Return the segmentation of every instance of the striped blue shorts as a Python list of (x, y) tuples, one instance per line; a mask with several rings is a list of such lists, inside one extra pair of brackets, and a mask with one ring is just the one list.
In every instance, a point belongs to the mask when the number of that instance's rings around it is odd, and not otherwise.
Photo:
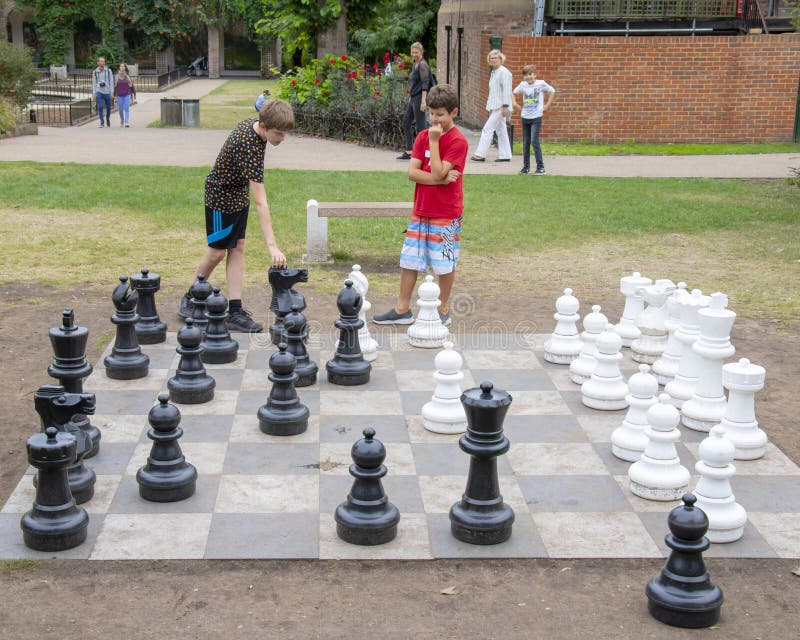
[(461, 222), (463, 218), (434, 218), (422, 217), (412, 214), (407, 227), (406, 234), (400, 257), (400, 268), (426, 272), (430, 269), (437, 275), (450, 273), (454, 271), (459, 257)]

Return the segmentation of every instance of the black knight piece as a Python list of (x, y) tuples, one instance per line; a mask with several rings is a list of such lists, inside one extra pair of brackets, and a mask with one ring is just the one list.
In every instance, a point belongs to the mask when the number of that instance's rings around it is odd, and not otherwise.
[(503, 433), (503, 422), (512, 400), (511, 394), (499, 389), (493, 389), (492, 382), (482, 382), (479, 388), (466, 390), (461, 397), (468, 423), (467, 432), (459, 440), (459, 447), (471, 456), (466, 490), (461, 499), (450, 508), (451, 532), (456, 539), (472, 544), (488, 545), (502, 543), (510, 537), (515, 516), (511, 507), (504, 503), (500, 493), (497, 466), (497, 456), (506, 453), (511, 444)]
[(337, 524), (337, 535), (346, 542), (359, 545), (377, 545), (387, 543), (396, 537), (400, 514), (398, 509), (389, 501), (383, 489), (381, 479), (388, 473), (384, 463), (386, 455), (384, 445), (375, 438), (375, 430), (367, 427), (363, 432), (364, 437), (356, 442), (351, 449), (353, 463), (348, 471), (355, 479), (346, 501), (340, 504), (335, 511), (334, 517)]
[(107, 377), (114, 379), (129, 380), (142, 378), (147, 376), (149, 368), (149, 357), (142, 353), (135, 331), (135, 325), (140, 316), (134, 311), (138, 301), (138, 293), (130, 288), (127, 276), (119, 276), (119, 283), (111, 296), (117, 312), (110, 319), (116, 326), (116, 338), (111, 354), (104, 359)]
[(272, 342), (276, 345), (283, 340), (283, 324), (284, 318), (292, 309), (296, 305), (299, 311), (305, 310), (306, 306), (305, 298), (302, 294), (294, 290), (293, 286), (298, 283), (308, 282), (308, 272), (306, 268), (291, 268), (281, 269), (272, 267), (267, 274), (272, 291), (272, 296), (269, 309), (276, 315), (274, 324), (270, 325), (269, 331)]
[(283, 323), (285, 339), (288, 352), (295, 356), (296, 360), (295, 374), (299, 375), (295, 387), (304, 387), (313, 385), (317, 382), (318, 364), (310, 359), (305, 345), (309, 335), (307, 321), (304, 315), (300, 311), (297, 305), (293, 305), (291, 312), (284, 317)]
[(167, 325), (161, 322), (156, 308), (155, 295), (160, 289), (160, 275), (156, 273), (151, 273), (144, 267), (139, 274), (132, 275), (130, 279), (132, 287), (138, 294), (137, 312), (141, 318), (135, 325), (135, 331), (140, 344), (157, 344), (166, 341)]
[(200, 274), (189, 290), (191, 296), (192, 312), (192, 318), (196, 327), (203, 333), (206, 329), (208, 322), (206, 315), (206, 301), (213, 291), (211, 284), (206, 281), (205, 275)]
[(201, 351), (202, 332), (194, 323), (193, 318), (186, 318), (186, 325), (177, 332), (177, 340), (180, 346), (176, 350), (181, 357), (175, 375), (168, 380), (169, 399), (181, 404), (198, 404), (208, 402), (213, 399), (216, 384), (214, 378), (208, 375), (200, 357)]
[(345, 386), (353, 386), (369, 383), (371, 368), (370, 363), (363, 358), (358, 337), (358, 331), (365, 322), (357, 317), (364, 299), (353, 286), (352, 281), (347, 280), (337, 299), (337, 303), (340, 313), (340, 319), (335, 322), (335, 326), (341, 331), (334, 357), (326, 363), (327, 378), (330, 383)]
[(239, 343), (231, 337), (226, 321), (229, 316), (227, 309), (228, 302), (218, 287), (213, 287), (213, 293), (205, 299), (207, 324), (201, 345), (202, 349), (201, 358), (204, 363), (211, 364), (222, 364), (234, 362), (238, 355)]
[(300, 400), (295, 390), (295, 385), (298, 376), (294, 371), (296, 363), (295, 357), (287, 351), (287, 344), (282, 342), (278, 345), (279, 351), (272, 354), (269, 360), (269, 365), (271, 372), (268, 376), (273, 385), (266, 403), (260, 407), (257, 413), (261, 431), (269, 435), (280, 436), (288, 436), (300, 434), (307, 430), (310, 411)]
[(706, 536), (709, 524), (706, 514), (700, 508), (693, 506), (697, 498), (688, 492), (682, 498), (684, 504), (674, 508), (667, 517), (670, 531), (665, 537), (666, 544), (672, 550), (665, 566), (658, 576), (651, 579), (646, 588), (649, 611), (654, 618), (668, 625), (686, 628), (699, 628), (713, 626), (719, 619), (723, 596), (721, 589), (710, 581), (702, 555), (711, 544)]

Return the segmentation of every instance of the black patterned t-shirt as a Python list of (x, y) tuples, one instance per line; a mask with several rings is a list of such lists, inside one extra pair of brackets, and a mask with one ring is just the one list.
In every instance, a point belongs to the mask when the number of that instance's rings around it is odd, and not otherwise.
[(267, 142), (260, 137), (253, 129), (256, 118), (250, 118), (239, 123), (230, 134), (219, 153), (215, 163), (205, 182), (205, 205), (229, 214), (249, 207), (249, 181), (263, 182), (264, 159)]

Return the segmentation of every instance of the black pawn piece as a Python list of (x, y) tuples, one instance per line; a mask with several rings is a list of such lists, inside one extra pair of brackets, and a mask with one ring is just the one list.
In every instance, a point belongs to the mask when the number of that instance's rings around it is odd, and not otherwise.
[(231, 337), (226, 321), (229, 316), (227, 310), (228, 302), (218, 287), (213, 287), (213, 293), (205, 299), (207, 324), (201, 345), (203, 350), (200, 356), (203, 362), (209, 364), (221, 364), (234, 362), (238, 355), (239, 343)]
[(207, 373), (200, 357), (201, 351), (202, 332), (194, 323), (193, 318), (186, 318), (186, 325), (178, 331), (177, 340), (180, 346), (176, 350), (181, 357), (175, 375), (168, 380), (169, 399), (174, 402), (182, 404), (200, 404), (213, 400), (216, 381)]
[(116, 308), (116, 312), (110, 320), (117, 326), (115, 343), (112, 349), (112, 353), (104, 359), (106, 374), (109, 378), (124, 380), (139, 379), (147, 376), (149, 367), (149, 357), (142, 353), (135, 331), (135, 324), (139, 321), (139, 316), (135, 311), (138, 300), (138, 292), (130, 289), (127, 276), (119, 276), (120, 282), (115, 289), (112, 295), (112, 300)]
[(333, 358), (326, 363), (327, 376), (330, 383), (345, 386), (354, 386), (368, 383), (370, 378), (371, 366), (363, 357), (358, 337), (358, 330), (363, 327), (364, 321), (359, 319), (358, 315), (363, 303), (363, 297), (353, 286), (352, 281), (347, 280), (344, 288), (337, 298), (337, 303), (340, 313), (340, 319), (335, 322), (335, 326), (341, 331), (336, 352)]
[(466, 390), (461, 397), (468, 423), (467, 431), (459, 440), (460, 448), (471, 456), (467, 485), (461, 501), (454, 504), (450, 509), (451, 531), (455, 538), (471, 544), (488, 545), (502, 543), (510, 537), (515, 516), (512, 508), (504, 503), (500, 493), (496, 457), (507, 452), (510, 446), (509, 440), (504, 436), (502, 424), (512, 400), (511, 396), (505, 391), (493, 388), (492, 382), (482, 382), (479, 388)]
[(290, 313), (286, 315), (283, 322), (285, 339), (288, 352), (295, 356), (296, 360), (295, 374), (299, 375), (295, 387), (304, 387), (313, 385), (317, 382), (318, 364), (310, 359), (305, 344), (309, 336), (307, 321), (297, 305), (293, 305)]
[(710, 581), (702, 554), (711, 544), (705, 536), (709, 525), (707, 515), (698, 507), (693, 506), (697, 498), (688, 492), (682, 498), (684, 504), (673, 509), (668, 516), (669, 533), (665, 536), (665, 542), (672, 550), (665, 566), (658, 576), (651, 579), (646, 588), (651, 616), (666, 624), (686, 628), (699, 628), (713, 626), (719, 619), (723, 596), (721, 589)]
[(48, 427), (44, 433), (33, 434), (27, 441), (28, 461), (39, 471), (36, 496), (32, 509), (23, 516), (20, 524), (25, 545), (34, 550), (49, 552), (66, 550), (82, 544), (86, 540), (89, 516), (83, 508), (77, 506), (70, 491), (67, 475), (67, 467), (76, 461), (76, 439), (72, 434), (59, 432), (55, 427)]
[[(59, 384), (64, 387), (65, 391), (75, 393), (83, 393), (83, 380), (92, 373), (92, 366), (87, 362), (85, 354), (88, 337), (88, 329), (75, 324), (73, 309), (67, 308), (62, 312), (62, 326), (50, 329), (49, 334), (54, 353), (53, 363), (48, 368), (48, 374), (58, 380)], [(92, 449), (84, 456), (88, 458), (98, 454), (101, 437), (101, 431), (89, 421), (88, 416), (79, 413), (74, 415), (70, 420), (74, 425), (87, 433), (92, 441)]]
[(199, 274), (195, 282), (191, 287), (189, 291), (191, 297), (192, 309), (192, 318), (197, 328), (204, 332), (208, 323), (206, 315), (206, 301), (213, 291), (211, 284), (207, 282), (204, 274)]
[(337, 526), (337, 533), (340, 538), (348, 543), (360, 545), (377, 545), (387, 543), (395, 538), (400, 517), (399, 511), (388, 499), (384, 491), (381, 480), (388, 472), (383, 462), (386, 456), (384, 445), (375, 438), (375, 430), (367, 427), (363, 432), (364, 438), (357, 441), (352, 448), (351, 453), (354, 463), (349, 467), (349, 472), (355, 479), (346, 500), (337, 507), (334, 515)]
[(135, 331), (140, 344), (157, 344), (166, 341), (167, 328), (166, 324), (160, 321), (156, 307), (155, 294), (160, 290), (160, 274), (150, 273), (148, 269), (143, 268), (140, 274), (131, 276), (131, 284), (138, 294), (137, 312), (141, 318), (135, 325)]
[(300, 400), (295, 390), (295, 384), (298, 377), (294, 370), (296, 363), (295, 357), (287, 351), (287, 344), (282, 342), (278, 345), (279, 351), (272, 354), (269, 360), (269, 365), (271, 372), (268, 376), (273, 385), (266, 403), (260, 407), (257, 413), (261, 431), (266, 434), (277, 436), (290, 436), (306, 432), (310, 411)]
[(178, 426), (182, 417), (177, 407), (169, 402), (169, 394), (163, 393), (158, 396), (159, 404), (152, 407), (148, 415), (148, 420), (151, 427), (148, 431), (148, 437), (154, 441), (146, 464), (138, 470), (136, 477), (139, 487), (140, 497), (155, 502), (176, 502), (187, 498), (194, 494), (196, 486), (197, 472), (195, 467), (186, 461), (178, 442), (184, 431)]
[(272, 292), (270, 309), (275, 315), (275, 321), (269, 328), (271, 342), (276, 345), (284, 340), (283, 333), (283, 324), (285, 316), (289, 313), (295, 304), (300, 312), (306, 308), (305, 296), (293, 289), (294, 284), (308, 282), (308, 272), (306, 268), (287, 268), (283, 269), (271, 267), (268, 273), (268, 277)]

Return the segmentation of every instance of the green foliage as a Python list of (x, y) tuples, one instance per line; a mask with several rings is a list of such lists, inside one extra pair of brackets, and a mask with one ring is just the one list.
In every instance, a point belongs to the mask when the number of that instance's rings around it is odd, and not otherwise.
[(75, 23), (88, 15), (88, 0), (65, 0), (61, 1), (45, 0), (30, 0), (29, 4), (34, 8), (34, 21), (36, 25), (38, 35), (44, 45), (43, 60), (44, 64), (64, 64), (69, 48), (68, 38), (72, 34)]
[(5, 41), (0, 41), (0, 96), (6, 98), (10, 103), (19, 107), (25, 106), (27, 99), (38, 76), (31, 60), (29, 49), (13, 45)]
[(413, 42), (420, 40), (426, 49), (426, 57), (431, 58), (435, 56), (436, 34), (436, 17), (442, 0), (394, 0), (377, 18), (374, 24), (368, 24), (351, 32), (349, 41), (351, 53), (362, 56), (376, 56), (385, 51), (407, 51)]
[(124, 18), (144, 34), (146, 42), (149, 48), (155, 51), (162, 51), (177, 42), (182, 42), (188, 40), (191, 27), (190, 20), (190, 15), (193, 5), (175, 0), (122, 0), (121, 6), (120, 17)]

